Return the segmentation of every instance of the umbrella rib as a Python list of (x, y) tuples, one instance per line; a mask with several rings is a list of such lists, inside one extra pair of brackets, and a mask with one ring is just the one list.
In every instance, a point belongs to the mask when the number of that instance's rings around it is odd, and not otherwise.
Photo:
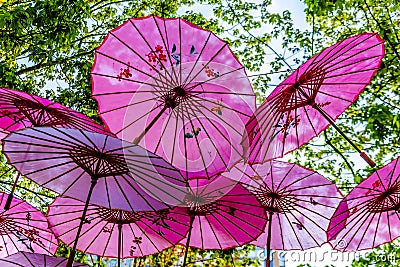
[(188, 74), (182, 84), (182, 80), (181, 83), (182, 85), (186, 85), (188, 84), (187, 81), (192, 74), (199, 61), (199, 60), (202, 55), (204, 51), (206, 46), (207, 46), (209, 41), (212, 34), (212, 32), (210, 31), (196, 59), (196, 60), (192, 66), (192, 67)]
[(196, 95), (191, 95), (194, 97), (187, 100), (190, 101), (192, 101), (197, 103), (202, 107), (205, 109), (207, 109), (207, 107), (202, 104), (201, 105), (201, 101), (207, 102), (212, 104), (221, 106), (221, 107), (232, 111), (244, 116), (249, 117), (249, 114), (246, 113), (236, 109), (232, 107), (230, 107), (221, 103), (216, 102), (214, 99), (212, 100), (209, 99), (204, 97), (205, 98), (200, 97)]
[[(214, 219), (226, 232), (237, 245), (240, 246), (241, 244), (238, 240), (217, 217), (213, 213), (211, 214), (210, 214)], [(222, 218), (227, 220), (230, 224), (235, 226), (236, 229), (247, 235), (251, 238), (253, 237), (248, 233), (246, 232), (242, 229), (236, 224), (231, 220), (228, 220), (221, 212), (223, 212), (220, 208), (219, 210), (220, 212), (217, 211), (214, 213), (216, 213), (222, 217)], [(208, 216), (206, 216), (207, 218), (208, 221)]]
[[(212, 139), (200, 119), (197, 118), (196, 113), (193, 109), (193, 107), (195, 107), (199, 113), (200, 113), (205, 116), (206, 119), (207, 117), (198, 107), (190, 105), (185, 104), (185, 106), (190, 123), (191, 123), (192, 129), (194, 129), (194, 126), (192, 122), (192, 118), (190, 118), (190, 113), (188, 109), (188, 105), (191, 110), (201, 126), (204, 130), (205, 133), (210, 140), (212, 140)], [(207, 167), (205, 163), (203, 154), (199, 144), (198, 139), (196, 135), (194, 135), (197, 145), (199, 149), (200, 156), (201, 156), (204, 167), (204, 169), (208, 178), (210, 177), (208, 171)], [(227, 168), (226, 162), (225, 162), (223, 157), (222, 156), (214, 143), (215, 142), (211, 142), (215, 150), (225, 166)], [(209, 120), (206, 120), (210, 123), (211, 123), (215, 130), (216, 128), (219, 134), (221, 134), (221, 136), (224, 136), (216, 126)]]
[[(43, 183), (42, 184), (45, 188), (45, 185), (52, 182), (69, 173), (78, 169), (80, 169), (80, 167), (76, 165), (76, 166), (54, 177)], [(50, 166), (40, 169), (38, 169), (26, 174), (26, 176), (30, 176), (31, 174), (38, 173), (42, 171), (47, 170), (61, 166), (66, 165), (65, 162), (61, 163), (56, 165)], [(69, 189), (74, 183), (86, 173), (85, 171), (82, 171), (78, 178), (74, 180), (74, 182), (70, 184), (67, 188)]]
[[(201, 151), (200, 146), (197, 135), (194, 135), (194, 136), (200, 156), (201, 157), (204, 168), (204, 170), (206, 173), (206, 177), (209, 178), (209, 175), (207, 167), (208, 167), (205, 162), (205, 161), (202, 150)], [(187, 107), (188, 105), (185, 104), (184, 106), (186, 109), (188, 119), (193, 130), (195, 128), (193, 124), (191, 116), (190, 118), (190, 113)], [(206, 131), (204, 126), (201, 122), (199, 118), (198, 120), (199, 124), (200, 124), (207, 136), (211, 139)], [(195, 115), (194, 111), (191, 107), (192, 112), (193, 112)], [(216, 150), (218, 149), (213, 145)], [(197, 116), (195, 114), (196, 119), (197, 119)], [(223, 158), (220, 155), (221, 159)], [(185, 126), (183, 125), (182, 125), (183, 127)]]
[[(168, 82), (169, 80), (168, 78), (160, 73), (159, 72), (157, 68), (152, 65), (146, 60), (137, 52), (119, 38), (114, 33), (110, 32), (111, 35), (122, 44), (141, 59), (144, 63), (148, 65), (151, 69), (158, 73), (164, 80), (159, 80), (161, 83), (167, 86), (174, 87), (174, 85), (173, 84)], [(98, 51), (95, 52), (98, 53), (108, 58), (123, 64), (126, 66), (131, 67), (133, 67), (125, 63), (114, 58), (104, 54)], [(135, 68), (135, 70), (149, 77), (150, 78), (155, 79), (155, 76)], [(150, 48), (151, 52), (157, 57), (157, 59), (161, 64), (164, 69), (165, 69), (157, 54), (153, 51), (151, 47)], [(143, 38), (143, 40), (147, 41)]]
[[(250, 217), (254, 217), (260, 219), (265, 219), (265, 216), (260, 216), (250, 212), (246, 211), (243, 209), (235, 209), (238, 211), (247, 215), (245, 218), (249, 220), (245, 220), (239, 217), (237, 217), (235, 218), (243, 222), (248, 225), (257, 230), (264, 230), (255, 226), (250, 223), (251, 222)], [(234, 201), (220, 200), (219, 203), (220, 206), (229, 208), (233, 206), (228, 205), (230, 204), (237, 204), (239, 203)], [(254, 208), (260, 208), (260, 205), (252, 205), (240, 203), (242, 205), (249, 206), (247, 207)], [(229, 204), (224, 204), (221, 202), (225, 202)], [(253, 197), (253, 194), (252, 196), (248, 195), (248, 197)], [(226, 211), (223, 212), (227, 213)]]
[(310, 125), (314, 132), (315, 136), (319, 135), (318, 134), (315, 129), (313, 123), (312, 123), (309, 115), (306, 108), (304, 106), (303, 109), (310, 124)]
[[(301, 250), (304, 250), (303, 246), (294, 228), (293, 227), (292, 223), (289, 222), (291, 222), (286, 213), (282, 213), (283, 215), (286, 219), (286, 220), (290, 226), (290, 228), (291, 228), (294, 235), (295, 236), (298, 243), (301, 248)], [(294, 218), (295, 220), (302, 225), (302, 224), (295, 216)], [(312, 235), (311, 237), (313, 238)], [(308, 234), (308, 231), (307, 232)]]
[[(169, 61), (172, 69), (172, 72), (175, 78), (175, 84), (178, 85), (178, 77), (174, 67), (174, 65), (171, 58), (171, 54), (169, 52), (169, 46), (166, 42), (168, 39), (168, 32), (166, 28), (166, 22), (163, 18), (164, 30), (166, 37), (165, 39), (157, 22), (155, 16), (153, 16), (153, 19), (155, 24), (157, 28), (162, 41), (166, 51), (166, 53), (168, 56)], [(181, 57), (182, 59), (182, 54)], [(181, 47), (181, 44), (180, 45)]]
[[(104, 247), (102, 255), (104, 257), (105, 254), (108, 246), (110, 242), (112, 235), (113, 230), (114, 232), (115, 224), (112, 224), (112, 226), (109, 237), (108, 236), (107, 241)], [(107, 224), (104, 225), (107, 226)], [(104, 228), (103, 226), (103, 228), (102, 231)]]
[(107, 180), (109, 179), (102, 179), (104, 180), (106, 194), (107, 196), (107, 200), (108, 206), (111, 210), (112, 207), (111, 206), (111, 201), (109, 191), (108, 184)]
[[(340, 48), (339, 50), (332, 53), (335, 49), (337, 47), (345, 41), (346, 40), (342, 40), (331, 47), (331, 49), (325, 54), (323, 58), (321, 58), (317, 61), (318, 60), (314, 60), (309, 66), (310, 68), (313, 64), (315, 67), (319, 67), (322, 65), (326, 65), (332, 62), (338, 58), (342, 56), (353, 49), (354, 48), (360, 43), (359, 40), (362, 36), (363, 35), (358, 35), (358, 36)], [(317, 57), (323, 54), (321, 53), (323, 52), (319, 53)], [(334, 54), (333, 55), (330, 56), (330, 54)], [(361, 41), (364, 42), (365, 40)]]
[[(335, 66), (342, 63), (359, 55), (362, 53), (363, 53), (378, 46), (382, 45), (382, 42), (378, 42), (380, 43), (377, 43), (372, 46), (366, 48), (355, 53), (353, 53), (348, 56), (347, 57), (336, 62), (334, 63), (336, 64), (331, 66)], [(324, 65), (326, 66), (331, 63), (336, 59), (339, 57), (335, 57), (337, 58), (332, 58), (326, 62), (322, 62), (324, 63), (319, 65)], [(350, 51), (350, 49), (343, 54), (339, 56), (341, 56), (345, 54)], [(374, 56), (380, 58), (381, 56), (382, 55), (377, 55), (379, 56)], [(356, 60), (355, 64), (360, 62)], [(365, 60), (372, 59), (370, 58), (366, 58)], [(355, 46), (351, 48), (352, 50)], [(328, 69), (330, 68), (328, 67), (327, 67)]]
[[(399, 159), (400, 158), (397, 158), (394, 166), (393, 169), (392, 173), (389, 180), (388, 186), (389, 188), (392, 184), (392, 180), (394, 175), (394, 170), (396, 170)], [(397, 176), (397, 178), (396, 181), (398, 178)]]
[(129, 127), (130, 127), (143, 118), (147, 116), (152, 113), (152, 112), (156, 110), (164, 104), (162, 103), (159, 104), (155, 106), (148, 112), (135, 119), (135, 120), (127, 124), (119, 130), (114, 133), (117, 134), (118, 134), (125, 130)]
[[(148, 89), (150, 90), (131, 90), (117, 91), (115, 90), (111, 92), (107, 92), (101, 93), (92, 94), (92, 96), (96, 97), (97, 96), (104, 96), (115, 95), (136, 94), (151, 93), (157, 96), (162, 96), (162, 93), (167, 93), (172, 91), (170, 89), (164, 90), (152, 90)], [(130, 80), (126, 78), (119, 78), (122, 80), (140, 83), (144, 85), (146, 85), (150, 86), (155, 89), (157, 89), (155, 84), (151, 84), (134, 80)], [(92, 73), (94, 75), (101, 76), (109, 78), (117, 78), (114, 76), (112, 76), (104, 74)]]
[[(164, 125), (165, 125), (162, 129), (162, 131), (160, 137), (158, 139), (157, 144), (155, 148), (154, 150), (153, 148), (154, 153), (157, 153), (158, 150), (162, 140), (170, 122), (172, 117), (173, 117), (173, 111), (171, 111), (168, 115), (168, 117)], [(175, 144), (175, 137), (174, 139), (174, 146)], [(173, 158), (172, 157), (171, 162), (173, 162)], [(175, 135), (173, 136), (176, 136), (176, 132), (175, 130)], [(173, 152), (172, 155), (173, 157)]]
[[(130, 24), (134, 27), (148, 47), (153, 55), (157, 58), (158, 63), (161, 64), (161, 68), (164, 70), (166, 75), (162, 75), (166, 82), (168, 81), (172, 81), (167, 84), (172, 87), (172, 88), (177, 86), (177, 84), (172, 84), (173, 78), (169, 72), (168, 72), (166, 67), (162, 61), (154, 50), (151, 46), (147, 39), (145, 38), (143, 34), (138, 28), (132, 20), (133, 19), (129, 19)], [(118, 40), (122, 43), (132, 51), (134, 51), (134, 49), (133, 49), (126, 44), (121, 40), (120, 39)], [(156, 71), (161, 75), (161, 73), (154, 67), (145, 60), (146, 63), (152, 67), (152, 69)], [(142, 56), (141, 56), (135, 51), (134, 53), (137, 54), (143, 61)], [(113, 36), (115, 36), (114, 33)]]
[[(279, 184), (276, 189), (278, 191), (286, 191), (286, 189), (294, 184), (298, 183), (299, 182), (313, 174), (314, 173), (308, 174), (300, 178), (301, 179), (296, 180), (291, 183), (287, 184), (285, 187), (281, 188), (281, 187), (283, 183), (287, 178), (288, 177), (290, 172), (294, 169), (296, 165), (294, 164), (292, 164), (292, 165), (288, 171), (286, 172), (284, 176), (281, 180)], [(272, 172), (271, 173), (272, 175)]]
[(156, 101), (159, 97), (157, 96), (152, 98), (151, 98), (140, 101), (137, 101), (131, 102), (128, 104), (119, 106), (115, 108), (109, 109), (105, 111), (98, 113), (101, 115), (106, 114), (108, 113), (117, 111), (122, 109), (124, 110), (128, 108), (133, 107), (133, 106), (145, 103), (152, 101)]
[[(365, 218), (367, 218), (370, 216), (371, 212), (368, 211), (369, 207), (367, 204), (366, 206), (359, 210), (359, 213), (358, 211), (356, 216), (355, 216), (349, 215), (349, 219), (352, 216), (352, 219), (350, 220), (346, 220), (346, 227), (342, 230), (336, 235), (335, 236), (337, 239), (339, 233), (340, 234), (342, 240), (344, 238), (354, 229), (348, 225), (353, 224), (356, 225)], [(349, 241), (347, 241), (347, 247), (351, 241), (355, 236), (361, 228), (358, 228), (355, 232), (355, 233)], [(349, 228), (346, 233), (343, 233), (345, 230), (347, 226), (349, 226), (350, 230)], [(342, 222), (340, 222), (336, 225), (338, 225)], [(364, 214), (364, 210), (366, 211)]]
[[(207, 222), (215, 238), (215, 239), (217, 242), (221, 250), (223, 249), (223, 248), (217, 235), (213, 227), (212, 228), (213, 224), (210, 223), (208, 216), (202, 216)], [(199, 224), (201, 224), (200, 216), (196, 216), (199, 220)], [(203, 250), (205, 249), (203, 248), (202, 248)]]
[[(219, 75), (217, 77), (213, 76), (213, 78), (208, 79), (195, 84), (191, 86), (186, 88), (187, 91), (190, 92), (195, 88), (203, 85), (222, 77), (237, 71), (243, 70), (244, 69), (243, 65), (242, 67), (237, 68)], [(192, 78), (192, 80), (187, 84), (190, 84), (204, 69), (210, 62), (208, 62), (206, 66), (205, 64), (202, 69), (196, 74), (196, 76)]]
[[(192, 108), (196, 108), (197, 111), (206, 118), (210, 117), (205, 114), (198, 106), (196, 106), (193, 102), (192, 105), (188, 105), (188, 104), (185, 105), (186, 107), (189, 106), (194, 115), (196, 114), (195, 110)], [(238, 131), (232, 126), (227, 122), (222, 119), (221, 117), (217, 117), (214, 113), (210, 112), (213, 116), (214, 117), (219, 118), (217, 119), (221, 121), (227, 126), (228, 126), (238, 134), (242, 134)], [(227, 137), (226, 137), (212, 121), (208, 119), (207, 121), (212, 124), (212, 125), (224, 138), (228, 143), (229, 141)], [(193, 101), (197, 104), (202, 108), (208, 110), (207, 107), (206, 107), (198, 101)], [(200, 120), (198, 120), (200, 124), (201, 124)], [(236, 151), (239, 153), (241, 152)], [(187, 111), (189, 110), (187, 109), (186, 109)], [(188, 114), (190, 114), (189, 111)]]

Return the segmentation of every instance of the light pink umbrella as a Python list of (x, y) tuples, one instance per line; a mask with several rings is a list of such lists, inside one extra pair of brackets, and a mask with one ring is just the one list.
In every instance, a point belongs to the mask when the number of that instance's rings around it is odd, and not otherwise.
[[(44, 98), (26, 93), (5, 88), (0, 88), (0, 138), (2, 139), (10, 132), (33, 126), (51, 126), (81, 129), (111, 135), (105, 128), (84, 115), (69, 108)], [(16, 186), (20, 175), (17, 175), (6, 205), (4, 209), (8, 209)]]
[(252, 244), (261, 247), (267, 247), (267, 262), (269, 262), (270, 249), (287, 250), (299, 249), (303, 250), (319, 246), (327, 242), (327, 236), (326, 232), (332, 215), (343, 197), (335, 185), (331, 182), (316, 172), (305, 168), (295, 164), (278, 161), (271, 161), (273, 162), (262, 164), (250, 165), (239, 163), (229, 172), (224, 173), (223, 176), (242, 183), (248, 190), (254, 194), (261, 203), (269, 218), (264, 233), (257, 238)]
[(180, 18), (164, 19), (154, 16), (129, 20), (109, 33), (102, 44), (95, 52), (95, 61), (91, 74), (93, 85), (92, 95), (99, 102), (99, 114), (111, 131), (124, 140), (137, 143), (165, 159), (180, 170), (187, 178), (204, 177), (209, 178), (225, 170), (243, 157), (243, 149), (247, 149), (246, 142), (241, 143), (246, 124), (255, 109), (255, 95), (243, 67), (229, 48), (227, 44), (209, 31), (204, 30)]
[(266, 222), (266, 218), (264, 210), (255, 196), (239, 184), (223, 177), (217, 176), (210, 180), (204, 179), (191, 181), (191, 191), (186, 197), (183, 205), (188, 207), (189, 213), (191, 219), (189, 232), (187, 238), (183, 239), (180, 243), (186, 246), (183, 266), (186, 265), (187, 252), (189, 247), (193, 247), (201, 249), (227, 249), (237, 247), (250, 242), (257, 238), (264, 230)]
[(305, 144), (324, 130), (331, 124), (360, 154), (367, 163), (374, 167), (374, 162), (336, 126), (334, 122), (357, 98), (370, 81), (379, 68), (381, 62), (384, 55), (384, 48), (383, 41), (378, 34), (364, 33), (343, 40), (324, 50), (310, 59), (296, 70), (274, 90), (257, 110), (246, 126), (251, 140), (251, 145), (248, 153), (250, 163), (261, 163), (276, 158), (281, 157)]
[[(67, 262), (67, 258), (57, 257), (41, 254), (35, 253), (19, 252), (5, 258), (0, 259), (0, 265), (3, 267), (64, 267)], [(89, 266), (81, 263), (74, 262), (73, 267), (87, 267)]]
[[(331, 243), (334, 249), (345, 251), (355, 251), (374, 248), (382, 244), (392, 241), (400, 236), (400, 216), (399, 212), (400, 208), (400, 166), (399, 157), (389, 164), (378, 170), (354, 188), (345, 198), (333, 216), (328, 232)], [(341, 224), (345, 223), (343, 230)]]
[[(21, 174), (26, 176), (43, 186), (65, 196), (69, 196), (85, 202), (85, 207), (87, 208), (90, 203), (114, 209), (119, 209), (131, 211), (156, 210), (170, 207), (182, 201), (187, 192), (186, 183), (180, 173), (164, 160), (139, 146), (102, 134), (80, 130), (49, 127), (33, 127), (11, 133), (3, 142), (3, 152), (7, 157), (9, 161)], [(82, 220), (77, 235), (73, 250), (74, 251), (81, 229), (83, 221)], [(86, 209), (82, 213), (82, 218), (86, 218)], [(73, 252), (68, 263), (72, 264)]]
[(24, 201), (13, 197), (9, 210), (4, 210), (4, 206), (8, 195), (4, 193), (0, 193), (0, 258), (6, 257), (19, 251), (31, 252), (49, 254), (54, 254), (58, 246), (57, 241), (52, 231), (48, 229), (48, 222), (43, 213)]
[[(79, 238), (77, 249), (87, 253), (94, 254), (103, 257), (118, 257), (118, 266), (120, 266), (120, 258), (141, 257), (160, 252), (165, 249), (175, 245), (186, 236), (189, 228), (189, 216), (186, 208), (180, 207), (172, 209), (166, 209), (154, 212), (135, 212), (109, 209), (93, 205), (89, 205), (85, 223), (82, 229), (82, 233)], [(50, 227), (61, 241), (69, 246), (73, 244), (79, 224), (81, 220), (81, 215), (85, 205), (83, 202), (68, 198), (57, 198), (54, 202), (50, 204), (47, 216), (50, 224)]]

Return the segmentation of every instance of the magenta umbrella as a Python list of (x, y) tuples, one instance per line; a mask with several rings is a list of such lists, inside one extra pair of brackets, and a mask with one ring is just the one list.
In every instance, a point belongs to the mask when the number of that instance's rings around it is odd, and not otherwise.
[(262, 205), (269, 218), (264, 233), (257, 238), (252, 244), (261, 247), (267, 247), (267, 264), (270, 260), (270, 249), (287, 250), (299, 249), (303, 250), (319, 246), (328, 241), (326, 232), (332, 215), (343, 197), (340, 192), (334, 184), (316, 172), (305, 168), (295, 164), (278, 161), (271, 161), (273, 162), (262, 164), (250, 165), (239, 163), (229, 172), (222, 174), (223, 176), (242, 183), (247, 189), (255, 195)]
[[(130, 257), (141, 257), (160, 252), (165, 249), (175, 245), (186, 236), (189, 228), (189, 216), (186, 208), (180, 207), (172, 209), (165, 209), (154, 212), (147, 211), (143, 212), (137, 212), (107, 209), (99, 206), (89, 205), (87, 213), (86, 222), (83, 226), (77, 247), (78, 250), (103, 257), (118, 257), (118, 266), (120, 266), (120, 259)], [(50, 228), (63, 243), (71, 245), (74, 241), (84, 207), (86, 203), (68, 198), (57, 198), (54, 202), (50, 204), (47, 216), (50, 224)]]
[(9, 210), (4, 210), (4, 206), (8, 195), (0, 192), (0, 257), (3, 258), (15, 253), (19, 251), (23, 251), (35, 253), (54, 254), (58, 246), (57, 241), (52, 231), (48, 229), (48, 222), (43, 213), (24, 201), (13, 197)]
[(183, 266), (186, 266), (187, 253), (189, 247), (193, 247), (201, 249), (227, 249), (240, 246), (250, 242), (257, 238), (264, 230), (266, 222), (266, 217), (264, 211), (256, 197), (241, 185), (223, 177), (217, 176), (210, 180), (206, 179), (190, 181), (191, 191), (185, 198), (183, 205), (188, 207), (190, 218), (190, 229), (187, 237), (180, 242), (186, 246)]
[[(7, 157), (9, 161), (19, 172), (45, 187), (65, 196), (69, 196), (85, 202), (85, 208), (82, 213), (82, 218), (86, 217), (87, 208), (90, 203), (110, 208), (132, 211), (157, 210), (170, 207), (181, 202), (187, 192), (186, 183), (179, 171), (174, 168), (161, 158), (136, 145), (102, 134), (82, 130), (47, 127), (36, 127), (12, 132), (3, 142), (3, 152)], [(74, 251), (83, 223), (82, 219), (74, 245)], [(71, 264), (75, 253), (71, 253)]]
[[(105, 128), (82, 114), (62, 105), (40, 97), (26, 93), (5, 88), (0, 88), (0, 138), (2, 139), (10, 132), (33, 126), (54, 126), (68, 128), (75, 128), (112, 135)], [(8, 210), (16, 186), (20, 175), (17, 175), (8, 200), (4, 208)]]
[(99, 114), (111, 131), (124, 140), (137, 143), (165, 159), (180, 170), (188, 178), (205, 177), (209, 178), (221, 172), (243, 158), (243, 149), (247, 149), (246, 142), (241, 142), (246, 123), (255, 109), (255, 95), (244, 69), (226, 43), (210, 32), (179, 18), (175, 19), (164, 19), (154, 16), (149, 16), (143, 18), (131, 19), (109, 33), (100, 47), (96, 50), (95, 61), (91, 74), (93, 85), (92, 95), (99, 102)]
[(334, 121), (353, 103), (368, 84), (378, 69), (384, 55), (384, 48), (383, 41), (378, 34), (364, 33), (343, 40), (324, 50), (310, 59), (296, 70), (274, 90), (257, 110), (254, 115), (249, 121), (246, 128), (251, 140), (251, 145), (249, 151), (249, 163), (261, 163), (276, 158), (281, 157), (305, 144), (324, 130), (331, 124), (360, 154), (367, 163), (373, 167), (375, 163), (335, 125)]
[[(67, 262), (67, 258), (57, 257), (41, 254), (35, 253), (19, 252), (5, 258), (0, 259), (0, 263), (2, 267), (59, 267), (64, 266)], [(87, 265), (80, 263), (74, 262), (73, 267), (88, 267)]]
[[(345, 198), (333, 216), (328, 232), (330, 241), (334, 249), (345, 251), (355, 251), (374, 248), (380, 245), (391, 241), (400, 236), (400, 216), (399, 212), (400, 208), (400, 168), (399, 157), (387, 165), (376, 171), (370, 176), (354, 188)], [(340, 226), (345, 222), (345, 227)]]

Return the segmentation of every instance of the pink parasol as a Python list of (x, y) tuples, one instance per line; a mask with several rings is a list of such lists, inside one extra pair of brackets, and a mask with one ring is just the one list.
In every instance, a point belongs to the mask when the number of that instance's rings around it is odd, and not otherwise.
[[(51, 126), (82, 129), (111, 135), (105, 128), (82, 114), (62, 105), (40, 97), (26, 93), (5, 88), (0, 88), (0, 138), (3, 139), (9, 132), (33, 126)], [(19, 178), (19, 174), (16, 178), (8, 200), (5, 209), (8, 209), (16, 186)]]
[[(329, 229), (328, 235), (331, 243), (334, 249), (345, 251), (352, 251), (375, 248), (380, 245), (391, 241), (400, 236), (400, 216), (399, 212), (400, 206), (400, 166), (399, 157), (386, 166), (376, 171), (370, 176), (358, 185), (345, 197), (333, 216)], [(345, 227), (340, 226), (345, 222)]]
[(302, 167), (296, 164), (277, 161), (272, 162), (263, 164), (250, 165), (239, 163), (229, 172), (224, 173), (223, 176), (242, 183), (247, 189), (255, 195), (262, 205), (269, 218), (264, 233), (257, 238), (252, 244), (267, 248), (267, 261), (269, 261), (270, 249), (287, 250), (299, 249), (303, 250), (319, 246), (328, 241), (326, 233), (332, 215), (343, 197), (335, 185), (331, 182), (316, 172)]
[[(67, 262), (67, 258), (58, 257), (50, 256), (42, 254), (22, 252), (19, 252), (5, 258), (0, 259), (0, 265), (3, 267), (64, 267)], [(74, 262), (73, 267), (88, 267), (87, 265), (80, 263)]]
[(249, 157), (250, 163), (259, 163), (283, 156), (305, 144), (324, 130), (331, 124), (360, 154), (372, 167), (376, 164), (363, 152), (335, 125), (334, 121), (354, 102), (379, 68), (381, 62), (384, 55), (384, 48), (383, 41), (377, 34), (363, 33), (344, 40), (324, 50), (310, 59), (296, 70), (273, 91), (255, 113), (246, 126), (251, 142), (251, 146), (249, 150)]
[[(189, 216), (186, 208), (179, 207), (172, 209), (166, 209), (154, 212), (135, 212), (109, 209), (89, 204), (86, 220), (76, 248), (86, 253), (94, 254), (103, 257), (118, 257), (118, 266), (120, 266), (120, 258), (135, 257), (141, 257), (160, 252), (165, 249), (175, 245), (187, 234), (189, 227)], [(47, 216), (50, 224), (50, 227), (64, 244), (71, 245), (74, 241), (81, 218), (82, 210), (84, 209), (85, 203), (69, 198), (57, 198), (49, 207)]]
[(137, 143), (165, 159), (180, 170), (187, 178), (204, 177), (209, 178), (223, 171), (242, 159), (246, 143), (242, 141), (245, 124), (252, 115), (255, 108), (255, 95), (243, 68), (226, 43), (211, 33), (181, 19), (164, 19), (154, 16), (131, 19), (109, 33), (100, 47), (96, 50), (95, 61), (91, 74), (93, 85), (93, 97), (99, 102), (99, 114), (112, 132), (124, 140)]
[[(49, 127), (33, 127), (11, 133), (4, 141), (3, 151), (12, 165), (22, 174), (30, 178), (39, 184), (60, 194), (78, 199), (86, 203), (81, 217), (85, 219), (88, 202), (113, 209), (119, 209), (131, 211), (156, 210), (167, 208), (181, 202), (187, 192), (186, 183), (180, 172), (175, 169), (161, 158), (136, 145), (102, 134), (80, 130)], [(73, 250), (75, 250), (76, 242), (79, 236), (83, 222), (82, 220), (77, 235)], [(71, 253), (71, 261), (74, 253)]]
[(8, 195), (4, 193), (0, 193), (0, 245), (0, 258), (6, 257), (19, 251), (23, 251), (35, 253), (54, 254), (58, 246), (56, 239), (52, 231), (48, 229), (48, 222), (43, 213), (24, 201), (13, 197), (9, 210), (4, 210), (4, 206)]
[(227, 249), (243, 245), (250, 242), (256, 238), (262, 233), (266, 223), (266, 217), (263, 209), (255, 196), (239, 184), (223, 177), (217, 176), (212, 179), (194, 180), (191, 181), (191, 191), (185, 198), (183, 205), (188, 207), (189, 213), (191, 219), (189, 232), (187, 237), (179, 243), (186, 245), (184, 260), (184, 267), (186, 264), (187, 253), (189, 247), (193, 247), (203, 249)]

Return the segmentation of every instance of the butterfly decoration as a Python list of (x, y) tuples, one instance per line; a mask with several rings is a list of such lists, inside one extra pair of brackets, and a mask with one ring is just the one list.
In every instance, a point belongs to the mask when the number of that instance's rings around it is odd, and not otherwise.
[(223, 107), (222, 102), (222, 98), (219, 100), (218, 101), (217, 105), (211, 108), (212, 113), (213, 112), (215, 112), (219, 115), (222, 116), (222, 111)]
[(193, 128), (193, 129), (190, 133), (186, 133), (185, 132), (184, 137), (189, 139), (195, 137), (193, 136), (198, 136), (201, 131), (201, 128), (197, 127), (198, 128)]
[(296, 226), (298, 230), (303, 230), (303, 225), (300, 223), (296, 222), (292, 222), (292, 224)]

